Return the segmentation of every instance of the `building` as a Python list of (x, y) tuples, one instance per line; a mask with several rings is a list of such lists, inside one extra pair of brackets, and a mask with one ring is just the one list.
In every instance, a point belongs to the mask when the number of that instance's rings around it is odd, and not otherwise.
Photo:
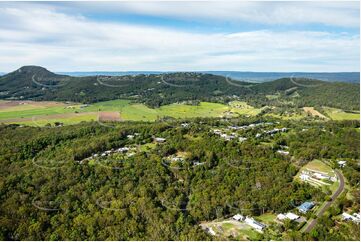
[(257, 221), (252, 218), (248, 217), (246, 217), (245, 221), (248, 225), (257, 230), (261, 231), (267, 226)]
[(244, 220), (244, 216), (240, 214), (237, 214), (232, 217), (232, 218), (237, 221), (243, 221)]
[(210, 227), (205, 230), (210, 234), (214, 236), (216, 235), (215, 231)]
[(286, 214), (279, 214), (277, 215), (277, 219), (281, 221), (285, 219), (290, 219), (292, 221), (296, 220), (300, 218), (299, 216), (293, 213), (289, 212)]
[(247, 138), (243, 137), (239, 137), (239, 141), (242, 142), (247, 140)]
[(360, 223), (360, 216), (359, 214), (355, 213), (352, 215), (349, 214), (345, 212), (342, 213), (343, 220), (352, 221), (356, 223)]
[(346, 166), (347, 161), (342, 160), (337, 162), (340, 168), (342, 168)]
[(314, 207), (314, 203), (312, 202), (305, 202), (302, 204), (298, 207), (297, 207), (300, 212), (302, 213), (306, 213), (311, 209)]
[(284, 214), (278, 214), (277, 217), (277, 219), (281, 221), (287, 218)]
[(133, 139), (134, 137), (134, 135), (127, 135), (128, 140), (129, 139)]
[(308, 180), (310, 177), (309, 175), (301, 173), (303, 174), (300, 175), (300, 179), (304, 181)]
[(285, 215), (288, 219), (289, 219), (293, 221), (298, 219), (301, 218), (297, 215), (293, 213), (289, 212)]
[(288, 151), (278, 150), (277, 153), (284, 155), (289, 155), (289, 152)]
[(166, 139), (165, 138), (161, 138), (157, 137), (156, 139), (155, 137), (155, 141), (159, 143), (162, 143), (166, 141)]

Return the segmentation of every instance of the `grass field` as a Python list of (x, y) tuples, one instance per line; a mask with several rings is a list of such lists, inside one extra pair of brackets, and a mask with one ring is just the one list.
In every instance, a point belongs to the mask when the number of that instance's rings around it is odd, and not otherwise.
[(256, 220), (260, 220), (258, 221), (263, 222), (266, 224), (269, 224), (275, 220), (276, 219), (276, 215), (271, 213), (266, 213), (261, 215), (257, 217), (256, 216)]
[(232, 112), (238, 114), (255, 115), (259, 113), (261, 109), (254, 108), (248, 105), (244, 102), (233, 102), (228, 105), (216, 103), (205, 102), (201, 102), (200, 105), (195, 106), (183, 104), (172, 104), (163, 106), (159, 108), (153, 109), (138, 103), (133, 103), (128, 100), (113, 100), (109, 101), (96, 103), (85, 107), (77, 103), (68, 104), (57, 102), (39, 102), (25, 101), (21, 105), (19, 101), (1, 102), (0, 115), (0, 122), (7, 123), (18, 123), (32, 125), (34, 119), (39, 120), (35, 125), (44, 125), (48, 123), (59, 122), (66, 124), (73, 124), (82, 121), (86, 121), (97, 120), (99, 115), (105, 112), (120, 112), (120, 120), (145, 121), (153, 121), (163, 117), (183, 118), (204, 117), (222, 117), (228, 112)]
[(326, 114), (333, 120), (359, 120), (360, 118), (360, 113), (356, 113), (346, 112), (340, 109), (325, 107), (323, 109)]
[(334, 173), (331, 167), (327, 165), (323, 162), (319, 160), (316, 159), (312, 161), (305, 165), (302, 169), (310, 169), (319, 171), (327, 173), (330, 175), (334, 175)]

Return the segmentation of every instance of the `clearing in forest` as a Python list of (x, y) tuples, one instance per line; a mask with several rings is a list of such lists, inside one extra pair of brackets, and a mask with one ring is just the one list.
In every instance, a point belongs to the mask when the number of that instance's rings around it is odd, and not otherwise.
[(322, 114), (318, 111), (313, 108), (315, 107), (303, 107), (303, 110), (307, 113), (313, 116), (318, 117), (323, 119), (327, 119), (325, 120), (329, 119), (324, 115)]

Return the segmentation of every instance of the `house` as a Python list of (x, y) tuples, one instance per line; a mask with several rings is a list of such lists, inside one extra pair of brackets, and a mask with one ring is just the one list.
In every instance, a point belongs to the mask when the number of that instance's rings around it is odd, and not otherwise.
[(301, 174), (300, 177), (301, 180), (305, 181), (309, 179), (311, 177), (309, 175), (305, 174)]
[(290, 219), (292, 221), (296, 220), (300, 218), (299, 216), (293, 213), (289, 212), (286, 214), (279, 214), (277, 215), (277, 219), (281, 221), (285, 219)]
[(213, 132), (214, 133), (218, 135), (221, 135), (222, 134), (220, 130), (216, 129), (214, 129)]
[(127, 147), (121, 147), (123, 148), (118, 148), (117, 151), (120, 152), (125, 152), (129, 151), (129, 148)]
[(355, 213), (352, 215), (349, 214), (345, 212), (342, 213), (343, 220), (352, 221), (356, 223), (360, 223), (360, 215), (356, 213)]
[(237, 214), (232, 217), (232, 218), (237, 221), (241, 221), (244, 220), (244, 216), (239, 214)]
[(301, 218), (297, 215), (293, 213), (289, 212), (285, 215), (288, 219), (289, 219), (293, 221), (298, 219)]
[(243, 137), (239, 137), (239, 141), (242, 142), (247, 140), (247, 138)]
[(248, 217), (246, 217), (245, 222), (250, 226), (255, 229), (259, 231), (261, 231), (267, 226), (257, 221), (252, 218)]
[(187, 123), (183, 123), (180, 125), (184, 128), (188, 127), (190, 125)]
[(163, 138), (156, 137), (155, 140), (156, 142), (161, 143), (165, 142), (166, 140), (167, 139)]
[(357, 223), (360, 223), (360, 214), (356, 213), (353, 213), (354, 220), (353, 221)]
[(277, 153), (279, 153), (283, 155), (289, 155), (289, 152), (288, 151), (278, 150), (277, 149)]
[(133, 139), (134, 137), (134, 135), (127, 135), (128, 140), (129, 139)]
[(210, 227), (206, 229), (206, 233), (207, 232), (212, 235), (215, 236), (216, 234), (214, 230)]
[(328, 179), (329, 181), (330, 177), (329, 176), (319, 173), (315, 173), (317, 172), (313, 173), (313, 176), (318, 179), (320, 180), (324, 179)]
[(286, 215), (282, 214), (278, 214), (277, 217), (277, 219), (281, 221), (287, 218)]
[(314, 203), (312, 202), (305, 202), (302, 204), (298, 207), (297, 207), (300, 212), (302, 213), (306, 213), (311, 209), (314, 207)]
[(346, 166), (347, 161), (342, 160), (337, 162), (340, 168), (342, 168)]
[(185, 160), (181, 157), (174, 157), (170, 159), (174, 162), (181, 162)]

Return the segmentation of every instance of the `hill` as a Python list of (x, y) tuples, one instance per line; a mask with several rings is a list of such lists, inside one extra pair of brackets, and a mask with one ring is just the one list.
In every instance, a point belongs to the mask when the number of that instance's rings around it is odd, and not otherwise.
[(217, 75), (187, 72), (156, 74), (148, 74), (117, 76), (93, 76), (77, 77), (55, 74), (42, 67), (34, 66), (25, 66), (0, 78), (0, 99), (63, 101), (70, 101), (88, 103), (118, 99), (129, 99), (146, 104), (151, 107), (156, 107), (177, 102), (188, 102), (193, 105), (200, 101), (227, 102), (233, 100), (247, 101), (252, 105), (258, 107), (269, 105), (280, 106), (326, 106), (350, 110), (359, 109), (359, 88), (357, 84), (333, 82), (329, 82), (299, 78), (284, 78), (269, 82), (261, 83), (251, 83), (234, 80)]

